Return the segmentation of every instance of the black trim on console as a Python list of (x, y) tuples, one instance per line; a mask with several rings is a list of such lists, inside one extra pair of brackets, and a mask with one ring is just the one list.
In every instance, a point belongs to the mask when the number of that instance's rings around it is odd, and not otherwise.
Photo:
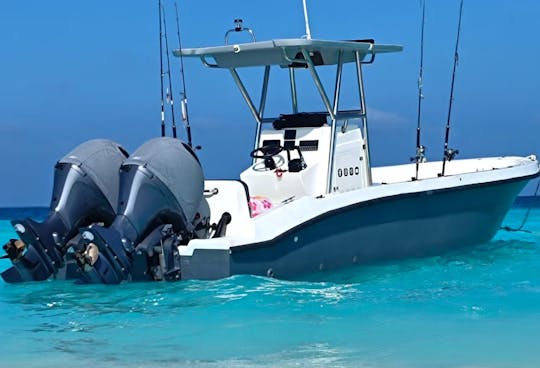
[(262, 147), (278, 147), (281, 145), (281, 141), (279, 139), (277, 140), (263, 140), (261, 148)]
[(285, 129), (284, 134), (284, 139), (287, 140), (295, 140), (296, 138), (296, 130), (294, 129)]
[(283, 148), (287, 150), (291, 150), (295, 149), (296, 146), (295, 141), (285, 141), (284, 144)]
[(281, 114), (279, 118), (273, 122), (273, 127), (277, 130), (289, 128), (321, 127), (327, 123), (327, 113), (304, 113), (286, 114)]
[(299, 149), (302, 151), (316, 151), (318, 150), (319, 142), (318, 140), (303, 140), (299, 141)]

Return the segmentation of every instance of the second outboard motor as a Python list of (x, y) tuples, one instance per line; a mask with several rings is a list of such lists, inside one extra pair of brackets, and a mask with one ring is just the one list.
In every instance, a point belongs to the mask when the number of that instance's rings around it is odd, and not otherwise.
[(81, 144), (57, 162), (55, 168), (53, 192), (48, 217), (41, 223), (31, 219), (13, 220), (12, 224), (20, 239), (11, 239), (3, 248), (14, 265), (0, 275), (8, 283), (45, 280), (65, 266), (65, 255), (72, 239), (77, 236), (79, 227), (88, 226), (93, 223), (110, 224), (115, 217), (115, 210), (118, 196), (119, 170), (128, 153), (118, 144), (109, 140), (91, 140)]
[[(76, 256), (82, 271), (82, 281), (115, 284), (124, 280), (141, 279), (152, 280), (146, 258), (153, 255), (153, 245), (158, 244), (163, 248), (168, 244), (170, 258), (174, 260), (174, 253), (179, 239), (192, 237), (195, 230), (194, 221), (203, 199), (204, 181), (202, 169), (198, 160), (191, 148), (177, 139), (165, 137), (150, 140), (137, 149), (127, 161), (122, 165), (120, 173), (120, 188), (117, 215), (111, 227), (93, 226), (81, 230), (82, 242), (82, 249)], [(177, 267), (172, 266), (177, 274)]]

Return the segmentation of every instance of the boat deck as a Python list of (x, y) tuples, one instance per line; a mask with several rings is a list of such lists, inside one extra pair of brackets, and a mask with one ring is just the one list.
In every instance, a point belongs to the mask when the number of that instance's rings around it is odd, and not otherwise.
[[(526, 158), (520, 157), (492, 157), (454, 160), (446, 163), (445, 176), (452, 176), (472, 173), (487, 172), (508, 168), (523, 166), (528, 164), (537, 158), (533, 155)], [(372, 167), (373, 182), (377, 184), (385, 184), (398, 183), (410, 181), (415, 175), (415, 163), (410, 164), (376, 167)], [(442, 161), (433, 161), (433, 162), (420, 163), (418, 180), (437, 178), (441, 172), (442, 166)]]

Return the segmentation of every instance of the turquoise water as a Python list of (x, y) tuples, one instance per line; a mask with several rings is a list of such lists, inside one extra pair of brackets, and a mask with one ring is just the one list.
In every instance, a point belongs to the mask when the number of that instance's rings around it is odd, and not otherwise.
[[(538, 344), (540, 340), (540, 202), (529, 199), (517, 203), (505, 218), (504, 225), (518, 227), (530, 205), (534, 205), (524, 228), (531, 233), (499, 231), (491, 242), (477, 247), (433, 258), (407, 260), (369, 267), (358, 267), (317, 276), (317, 280), (285, 281), (249, 276), (241, 276), (215, 281), (191, 281), (176, 283), (134, 283), (117, 286), (81, 285), (57, 281), (11, 285), (0, 282), (0, 339), (2, 346), (1, 367), (95, 366), (134, 367), (381, 367), (540, 367)], [(26, 215), (44, 217), (43, 209), (10, 210), (4, 208), (0, 213), (0, 239), (2, 243), (14, 235), (7, 219)], [(7, 269), (9, 262), (1, 260), (0, 269)]]

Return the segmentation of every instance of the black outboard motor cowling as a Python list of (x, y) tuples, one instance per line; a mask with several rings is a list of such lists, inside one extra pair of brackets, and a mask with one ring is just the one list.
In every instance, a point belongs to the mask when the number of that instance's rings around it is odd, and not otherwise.
[(8, 283), (45, 280), (65, 266), (65, 255), (71, 239), (78, 235), (78, 228), (95, 223), (110, 224), (115, 217), (115, 209), (118, 197), (119, 169), (128, 154), (119, 144), (109, 140), (90, 140), (80, 145), (57, 162), (55, 169), (53, 192), (48, 217), (41, 223), (28, 219), (11, 221), (21, 240), (12, 239), (4, 247), (8, 256), (14, 265), (0, 275)]
[[(126, 280), (150, 279), (148, 272), (149, 265), (142, 260), (153, 252), (151, 248), (156, 244), (161, 245), (166, 237), (176, 244), (176, 239), (182, 238), (182, 234), (188, 238), (194, 231), (193, 221), (203, 199), (204, 181), (202, 169), (198, 160), (192, 150), (178, 139), (162, 137), (148, 141), (136, 150), (129, 159), (125, 161), (120, 170), (120, 184), (119, 199), (116, 218), (110, 227), (94, 226), (80, 230), (82, 239), (82, 250), (77, 256), (80, 267), (85, 271), (82, 275), (82, 282), (98, 282), (113, 284)], [(142, 252), (145, 257), (135, 257)], [(165, 225), (170, 225), (167, 230), (163, 230)]]

